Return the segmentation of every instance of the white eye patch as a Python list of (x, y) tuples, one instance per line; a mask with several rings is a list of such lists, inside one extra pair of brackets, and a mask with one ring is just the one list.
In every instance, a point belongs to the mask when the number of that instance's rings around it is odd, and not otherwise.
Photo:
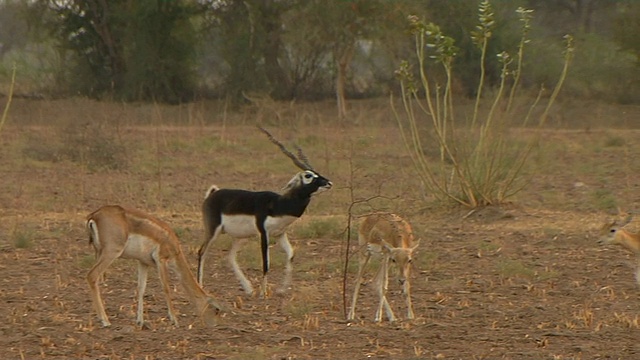
[(305, 185), (311, 183), (315, 179), (319, 176), (318, 175), (308, 170), (302, 173), (302, 180)]

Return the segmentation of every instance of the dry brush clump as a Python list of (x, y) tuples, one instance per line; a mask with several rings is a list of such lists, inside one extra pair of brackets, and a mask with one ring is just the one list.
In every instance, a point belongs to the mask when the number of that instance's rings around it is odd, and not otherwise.
[(46, 132), (38, 131), (29, 132), (25, 135), (22, 153), (26, 158), (43, 162), (52, 162), (69, 161), (86, 167), (89, 171), (110, 170), (125, 170), (128, 165), (126, 149), (111, 126), (94, 122), (87, 122), (80, 125), (73, 123), (54, 127), (52, 134), (48, 128)]
[(63, 145), (60, 151), (61, 156), (69, 160), (83, 164), (90, 170), (99, 170), (103, 169), (112, 170), (121, 170), (125, 169), (127, 165), (125, 149), (123, 145), (119, 142), (113, 130), (107, 125), (90, 122), (88, 122), (81, 126), (70, 125), (62, 130)]

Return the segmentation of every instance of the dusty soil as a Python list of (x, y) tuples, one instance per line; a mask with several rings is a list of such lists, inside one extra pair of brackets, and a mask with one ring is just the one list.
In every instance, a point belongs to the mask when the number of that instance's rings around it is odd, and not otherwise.
[[(219, 185), (278, 190), (295, 171), (290, 167), (264, 178), (261, 174), (271, 161), (284, 161), (281, 155), (253, 153), (256, 166), (236, 166), (232, 172), (215, 167), (199, 172), (195, 170), (220, 158), (246, 158), (261, 135), (244, 139), (250, 128), (121, 129), (121, 142), (160, 148), (162, 163), (158, 174), (135, 162), (125, 169), (97, 171), (67, 160), (51, 162), (33, 160), (22, 152), (25, 137), (51, 135), (51, 128), (8, 126), (0, 135), (3, 193), (0, 197), (0, 282), (0, 357), (10, 359), (343, 359), (347, 358), (434, 359), (632, 359), (640, 357), (639, 292), (634, 277), (635, 260), (622, 249), (596, 246), (597, 228), (613, 209), (602, 198), (611, 195), (616, 205), (632, 209), (637, 201), (638, 180), (631, 175), (639, 168), (637, 130), (549, 130), (547, 152), (528, 188), (507, 206), (486, 208), (470, 213), (464, 209), (425, 202), (412, 179), (412, 172), (404, 152), (372, 149), (369, 141), (385, 134), (394, 142), (393, 127), (372, 132), (346, 128), (304, 128), (297, 134), (308, 138), (306, 150), (331, 153), (330, 157), (315, 156), (318, 168), (336, 183), (335, 189), (316, 197), (298, 225), (300, 229), (319, 219), (334, 217), (344, 226), (348, 199), (349, 158), (366, 159), (362, 183), (374, 189), (357, 196), (376, 194), (376, 183), (384, 194), (395, 197), (386, 207), (408, 218), (422, 240), (413, 271), (412, 291), (416, 319), (407, 322), (398, 283), (390, 283), (389, 298), (401, 321), (373, 323), (376, 301), (369, 285), (363, 286), (355, 323), (344, 322), (343, 279), (345, 240), (339, 230), (317, 237), (290, 236), (296, 249), (293, 286), (288, 293), (263, 299), (245, 297), (225, 261), (229, 240), (216, 244), (209, 255), (204, 288), (229, 308), (212, 329), (200, 322), (175, 279), (173, 289), (181, 324), (176, 328), (167, 321), (166, 308), (155, 272), (151, 273), (145, 301), (147, 329), (135, 327), (135, 263), (119, 259), (108, 272), (102, 290), (112, 327), (101, 329), (92, 310), (85, 278), (94, 258), (83, 225), (84, 216), (104, 203), (118, 202), (144, 209), (170, 223), (177, 230), (193, 269), (202, 232), (198, 210), (203, 193), (214, 177)], [(257, 286), (260, 273), (256, 240), (246, 244), (241, 264)], [(219, 134), (224, 131), (223, 143), (182, 151), (190, 143), (197, 143), (201, 133)], [(360, 135), (367, 150), (349, 156), (346, 138)], [(283, 271), (276, 246), (269, 284), (276, 286)], [(350, 265), (346, 298), (350, 300), (354, 274)], [(186, 137), (185, 145), (171, 147), (171, 139)], [(606, 140), (623, 139), (622, 145), (606, 146)]]

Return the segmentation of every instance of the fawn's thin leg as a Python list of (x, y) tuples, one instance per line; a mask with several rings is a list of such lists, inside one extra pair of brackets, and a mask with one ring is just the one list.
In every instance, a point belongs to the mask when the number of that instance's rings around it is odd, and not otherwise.
[(355, 309), (359, 292), (361, 285), (364, 270), (369, 261), (371, 256), (370, 252), (367, 251), (365, 259), (359, 258), (359, 263), (358, 272), (354, 288), (354, 292), (351, 307), (347, 319), (352, 321), (355, 317)]
[(414, 313), (412, 305), (411, 293), (410, 292), (411, 288), (409, 279), (407, 278), (404, 283), (403, 286), (403, 292), (405, 296), (405, 301), (407, 309), (407, 319), (414, 319)]
[(395, 316), (388, 302), (386, 297), (386, 293), (388, 286), (388, 267), (389, 257), (385, 254), (383, 257), (381, 265), (376, 276), (376, 287), (379, 297), (379, 305), (375, 317), (375, 321), (379, 323), (382, 319), (382, 310), (384, 306), (388, 319), (392, 322), (396, 320)]

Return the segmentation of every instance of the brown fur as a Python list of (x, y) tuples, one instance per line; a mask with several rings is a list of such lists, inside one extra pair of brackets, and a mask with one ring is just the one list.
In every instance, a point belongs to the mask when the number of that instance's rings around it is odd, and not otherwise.
[(638, 266), (636, 270), (636, 281), (640, 286), (640, 233), (633, 233), (623, 229), (623, 227), (629, 223), (632, 219), (632, 215), (627, 215), (623, 221), (619, 223), (617, 221), (605, 222), (601, 227), (599, 233), (598, 242), (603, 245), (610, 244), (620, 245), (636, 255)]
[(373, 253), (382, 254), (382, 261), (379, 269), (373, 280), (380, 300), (375, 319), (376, 323), (381, 321), (383, 306), (390, 321), (395, 321), (396, 318), (386, 298), (386, 293), (388, 285), (388, 264), (390, 260), (397, 266), (400, 284), (402, 284), (407, 308), (407, 319), (414, 319), (410, 290), (410, 272), (413, 252), (419, 244), (415, 242), (413, 231), (409, 223), (396, 214), (384, 213), (375, 213), (364, 217), (359, 228), (358, 235), (360, 252), (359, 259), (359, 266), (352, 303), (347, 319), (352, 321), (355, 317), (355, 308), (364, 270)]
[(176, 235), (167, 224), (141, 211), (134, 209), (128, 209), (115, 205), (106, 205), (87, 216), (87, 225), (90, 235), (90, 242), (95, 249), (97, 257), (96, 263), (87, 275), (92, 301), (103, 326), (110, 326), (109, 320), (103, 305), (98, 284), (102, 275), (112, 262), (119, 257), (138, 260), (138, 297), (137, 324), (143, 326), (143, 297), (146, 286), (148, 269), (152, 266), (157, 267), (168, 308), (169, 318), (177, 326), (177, 320), (170, 296), (168, 269), (169, 264), (176, 271), (185, 290), (191, 301), (196, 307), (199, 314), (206, 315), (205, 320), (212, 321), (210, 309), (221, 310), (220, 306), (199, 286), (181, 249), (179, 241)]

